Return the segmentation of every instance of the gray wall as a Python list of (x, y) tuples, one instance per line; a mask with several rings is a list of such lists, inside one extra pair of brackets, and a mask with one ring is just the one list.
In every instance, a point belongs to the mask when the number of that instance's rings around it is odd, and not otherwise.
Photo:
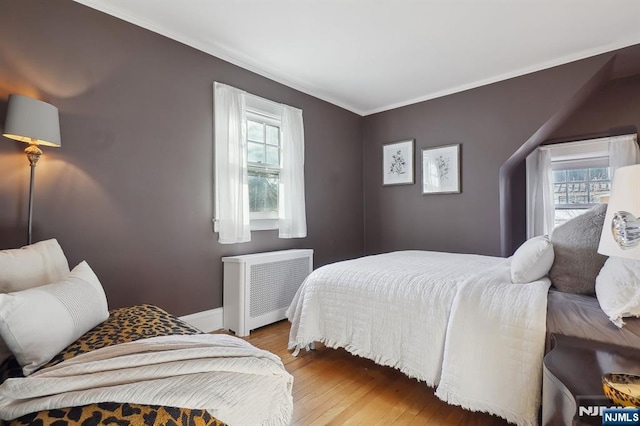
[(576, 140), (609, 135), (636, 133), (640, 123), (640, 74), (616, 79), (609, 82), (596, 93), (561, 126), (553, 133), (552, 138), (557, 141)]
[[(500, 255), (499, 169), (512, 154), (579, 92), (583, 85), (603, 67), (612, 56), (608, 54), (508, 80), (460, 93), (365, 117), (364, 121), (365, 253), (407, 249), (418, 249)], [(461, 143), (462, 194), (421, 195), (421, 148)], [(382, 187), (381, 158), (383, 144), (409, 138), (416, 139), (416, 185)], [(518, 185), (525, 190), (524, 174), (519, 172), (514, 175)], [(513, 214), (524, 215), (525, 211), (523, 205)]]
[[(498, 174), (500, 166), (578, 92), (613, 55), (608, 54), (475, 89), (363, 118), (173, 41), (66, 0), (5, 0), (0, 18), (0, 128), (5, 114), (8, 93), (19, 93), (49, 101), (60, 109), (63, 148), (46, 148), (38, 167), (34, 222), (34, 239), (59, 238), (73, 266), (86, 258), (103, 282), (111, 307), (151, 302), (180, 315), (222, 306), (221, 256), (301, 247), (315, 249), (315, 266), (363, 254), (404, 249), (423, 249), (498, 255), (500, 251)], [(215, 79), (258, 95), (304, 109), (305, 126), (308, 238), (299, 240), (280, 240), (274, 231), (254, 232), (252, 243), (221, 246), (212, 230), (212, 84)], [(619, 133), (621, 128), (636, 128), (640, 110), (637, 96), (640, 80), (633, 78), (612, 81), (553, 134), (559, 139), (598, 133)], [(22, 144), (2, 138), (0, 144), (0, 248), (18, 247), (25, 243), (28, 167)], [(453, 195), (420, 195), (421, 148), (462, 143), (462, 193)], [(416, 138), (416, 185), (381, 187), (382, 144), (409, 138)], [(515, 174), (516, 184), (524, 190), (523, 173)], [(515, 215), (524, 215), (524, 205), (519, 205)]]
[[(46, 148), (37, 168), (34, 222), (34, 240), (57, 237), (65, 251), (72, 267), (85, 258), (103, 282), (111, 308), (140, 303), (152, 303), (180, 315), (222, 306), (221, 256), (291, 248), (314, 248), (316, 265), (363, 254), (362, 201), (362, 118), (354, 114), (173, 41), (67, 0), (5, 0), (0, 15), (0, 128), (4, 119), (8, 93), (18, 93), (43, 99), (60, 108), (62, 148)], [(212, 84), (215, 79), (272, 100), (298, 107), (304, 110), (306, 148), (307, 239), (279, 240), (275, 231), (253, 232), (251, 244), (221, 245), (212, 231)], [(24, 246), (29, 172), (23, 144), (0, 137), (0, 249)]]

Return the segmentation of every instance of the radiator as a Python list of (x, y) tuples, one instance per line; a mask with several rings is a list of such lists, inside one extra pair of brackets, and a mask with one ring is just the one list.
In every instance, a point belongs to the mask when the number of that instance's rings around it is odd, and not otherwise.
[(222, 257), (224, 274), (223, 289), (223, 328), (232, 331), (238, 336), (246, 336), (254, 329), (284, 319), (286, 311), (299, 287), (312, 270), (313, 266), (313, 249), (297, 249), (236, 256)]

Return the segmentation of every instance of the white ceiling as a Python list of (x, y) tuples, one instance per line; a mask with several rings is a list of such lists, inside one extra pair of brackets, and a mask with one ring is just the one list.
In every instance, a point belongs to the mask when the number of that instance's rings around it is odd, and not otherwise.
[(75, 0), (81, 3), (171, 38), (361, 115), (366, 115), (457, 92), (640, 43), (640, 1), (634, 0), (187, 0)]

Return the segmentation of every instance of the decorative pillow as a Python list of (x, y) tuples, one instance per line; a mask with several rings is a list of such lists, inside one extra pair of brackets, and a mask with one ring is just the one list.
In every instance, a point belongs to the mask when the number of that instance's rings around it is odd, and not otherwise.
[(535, 281), (547, 275), (554, 261), (554, 248), (547, 236), (538, 236), (530, 239), (523, 243), (515, 252), (511, 260), (511, 279), (513, 283), (527, 283)]
[(93, 327), (107, 319), (109, 315), (104, 291), (98, 279), (86, 262), (82, 262), (71, 271), (63, 280), (56, 283), (7, 294), (0, 294), (0, 334), (23, 368), (23, 374), (27, 376), (46, 363), (63, 349)]
[(606, 262), (596, 279), (596, 284), (595, 289), (597, 298), (601, 308), (613, 323), (620, 328), (624, 325), (623, 317), (640, 317), (640, 261), (626, 259), (614, 257), (610, 257)]
[(58, 281), (65, 277), (69, 272), (68, 262), (61, 248), (56, 239), (51, 239), (16, 249), (0, 250), (0, 292), (5, 293), (24, 290), (30, 288), (48, 284)]
[[(30, 288), (48, 284), (61, 280), (69, 273), (68, 263), (62, 249), (56, 239), (50, 239), (17, 249), (0, 250), (0, 293), (4, 293), (25, 290)], [(0, 340), (0, 363), (11, 355), (4, 341)]]
[(554, 261), (549, 273), (553, 286), (559, 290), (564, 292), (593, 295), (595, 291), (595, 279), (608, 257), (597, 254), (597, 250), (606, 212), (607, 204), (601, 204), (557, 227), (553, 232), (551, 236), (555, 257)]

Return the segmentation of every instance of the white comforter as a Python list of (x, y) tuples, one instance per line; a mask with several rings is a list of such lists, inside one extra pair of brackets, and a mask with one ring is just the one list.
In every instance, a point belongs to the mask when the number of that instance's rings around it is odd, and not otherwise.
[(484, 256), (417, 251), (402, 251), (373, 256), (327, 265), (313, 272), (298, 291), (286, 314), (292, 323), (289, 348), (297, 351), (317, 340), (331, 347), (343, 347), (351, 353), (371, 359), (380, 364), (393, 367), (432, 386), (440, 384), (437, 395), (448, 402), (477, 411), (486, 411), (520, 424), (535, 424), (545, 332), (546, 296), (549, 280), (523, 285), (511, 284), (508, 259)]
[(234, 425), (289, 425), (292, 412), (292, 376), (287, 373), (278, 357), (268, 352), (256, 348), (244, 341), (229, 335), (200, 335), (155, 337), (103, 348), (78, 356), (49, 368), (38, 371), (26, 378), (7, 379), (0, 387), (0, 417), (6, 421), (31, 412), (101, 402), (135, 403), (149, 405), (161, 405), (197, 409), (208, 409), (213, 416), (226, 423)]

